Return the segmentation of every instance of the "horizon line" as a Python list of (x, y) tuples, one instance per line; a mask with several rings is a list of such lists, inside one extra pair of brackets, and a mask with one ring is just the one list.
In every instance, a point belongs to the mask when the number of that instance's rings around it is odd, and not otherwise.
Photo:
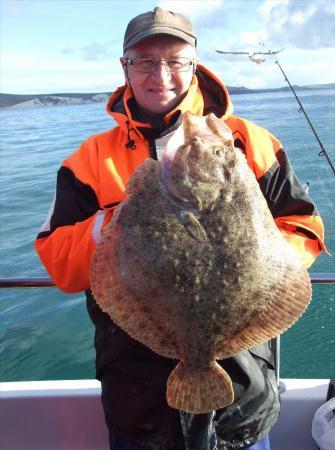
[[(59, 92), (61, 91), (53, 92), (48, 92), (42, 93), (44, 92), (32, 93), (18, 93), (0, 92), (0, 95), (15, 95), (19, 96), (40, 95), (38, 96), (45, 95), (55, 95), (76, 94), (74, 95), (85, 94), (87, 95), (92, 94), (111, 94), (118, 88), (113, 88), (115, 89), (100, 91), (85, 91), (87, 92), (79, 91), (67, 91)], [(226, 89), (242, 89), (254, 91), (261, 90), (268, 90), (288, 88), (290, 87), (287, 85), (283, 85), (276, 87), (257, 87), (251, 88), (244, 86), (234, 86), (226, 84)], [(293, 87), (297, 87), (301, 88), (315, 86), (324, 86), (335, 85), (335, 80), (334, 82), (322, 83), (313, 83), (304, 85), (300, 85), (294, 84)]]

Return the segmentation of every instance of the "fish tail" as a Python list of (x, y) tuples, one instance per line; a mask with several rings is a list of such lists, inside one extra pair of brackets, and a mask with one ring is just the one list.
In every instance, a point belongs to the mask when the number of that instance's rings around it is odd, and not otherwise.
[(195, 368), (180, 362), (175, 368), (170, 375), (167, 382), (167, 403), (173, 408), (192, 413), (203, 413), (222, 408), (232, 403), (234, 399), (234, 394), (231, 379), (225, 370), (217, 363), (214, 361), (207, 366), (202, 368)]

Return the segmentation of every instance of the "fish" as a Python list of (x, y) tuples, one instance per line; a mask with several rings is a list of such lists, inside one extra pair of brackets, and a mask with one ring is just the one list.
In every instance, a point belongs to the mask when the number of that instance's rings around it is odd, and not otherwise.
[(164, 357), (177, 359), (176, 365), (168, 377), (166, 392), (167, 403), (173, 408), (192, 413), (203, 413), (225, 407), (234, 401), (234, 391), (230, 376), (217, 361), (230, 357), (279, 335), (289, 328), (303, 314), (311, 299), (311, 282), (298, 254), (283, 237), (275, 223), (255, 176), (242, 150), (235, 146), (231, 131), (226, 124), (212, 113), (206, 116), (197, 116), (188, 112), (183, 114), (182, 123), (169, 140), (160, 161), (148, 159), (138, 166), (126, 185), (126, 197), (115, 210), (94, 253), (90, 270), (90, 285), (97, 303), (104, 312), (108, 313), (114, 322), (133, 338)]

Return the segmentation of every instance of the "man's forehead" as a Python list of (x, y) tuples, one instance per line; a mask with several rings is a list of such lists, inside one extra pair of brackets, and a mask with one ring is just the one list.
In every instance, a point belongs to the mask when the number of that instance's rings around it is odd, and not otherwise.
[(127, 50), (126, 54), (138, 54), (144, 52), (150, 54), (154, 52), (162, 52), (167, 51), (176, 52), (191, 55), (189, 56), (194, 56), (196, 52), (194, 47), (189, 44), (181, 39), (172, 36), (166, 35), (155, 35), (142, 40), (142, 41)]

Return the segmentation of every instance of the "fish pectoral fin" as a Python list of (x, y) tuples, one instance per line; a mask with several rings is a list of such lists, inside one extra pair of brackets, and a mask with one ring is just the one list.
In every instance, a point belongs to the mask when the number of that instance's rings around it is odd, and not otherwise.
[(217, 363), (214, 361), (207, 366), (202, 368), (195, 368), (180, 362), (171, 373), (167, 381), (167, 401), (170, 407), (190, 413), (203, 413), (222, 408), (232, 403), (234, 399), (234, 394), (231, 379), (225, 370)]
[(199, 221), (196, 217), (192, 212), (183, 210), (179, 215), (181, 221), (185, 228), (191, 236), (197, 240), (201, 241), (205, 241), (209, 239), (208, 238), (205, 230)]
[(306, 270), (302, 267), (298, 269), (288, 265), (284, 271), (280, 281), (275, 288), (271, 299), (268, 304), (253, 320), (248, 326), (238, 333), (231, 337), (231, 339), (223, 344), (218, 343), (218, 348), (224, 348), (224, 352), (217, 351), (218, 359), (227, 358), (238, 353), (254, 346), (265, 342), (278, 336), (292, 326), (304, 312), (310, 302), (312, 293), (310, 279)]

